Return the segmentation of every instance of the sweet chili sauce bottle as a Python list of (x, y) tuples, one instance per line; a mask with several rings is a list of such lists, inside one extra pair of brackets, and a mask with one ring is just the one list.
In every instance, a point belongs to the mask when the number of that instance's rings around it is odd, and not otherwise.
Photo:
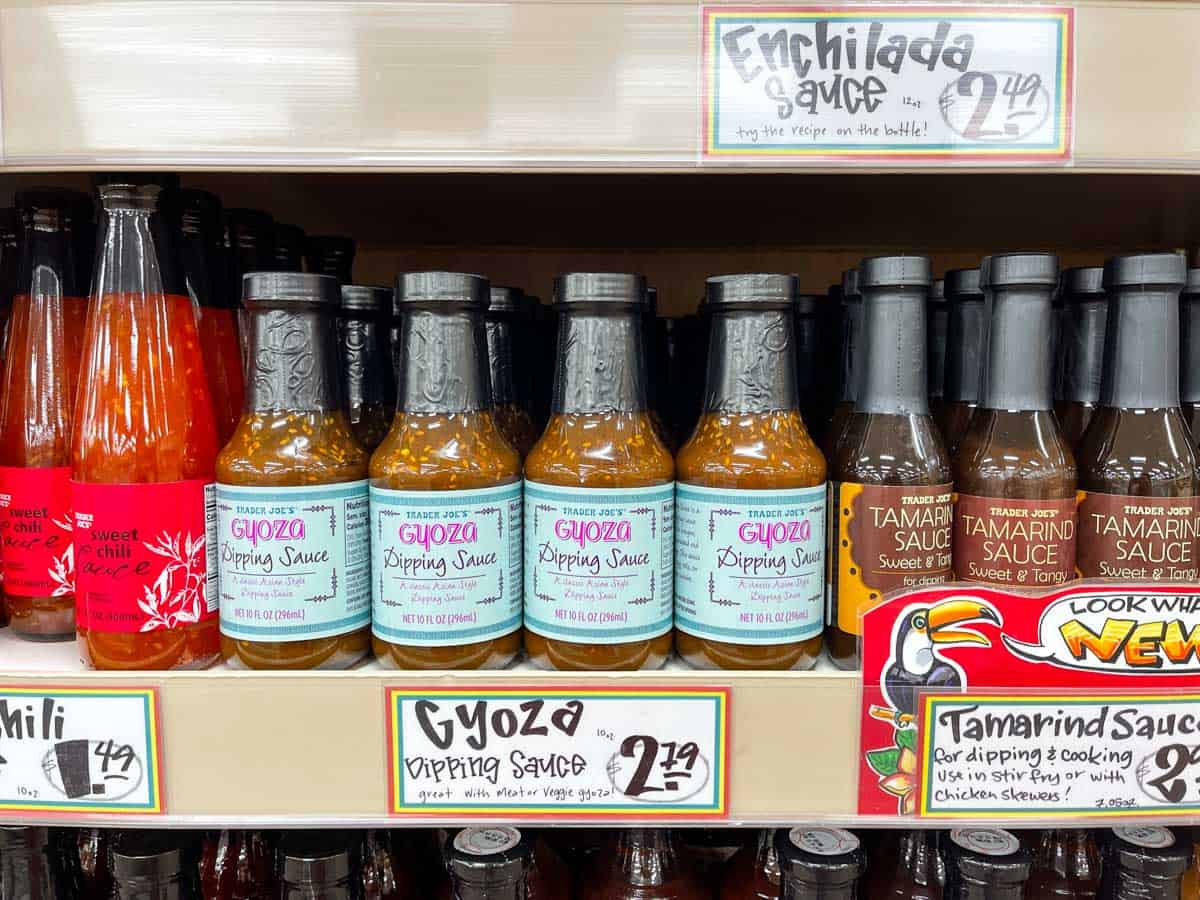
[(834, 409), (822, 448), (826, 459), (830, 458), (845, 426), (853, 413), (858, 383), (858, 367), (860, 363), (860, 346), (862, 326), (862, 297), (859, 287), (859, 273), (857, 268), (843, 272), (841, 295), (842, 313), (840, 334), (841, 342), (839, 397)]
[(1033, 853), (1032, 871), (1026, 887), (1025, 900), (1096, 900), (1100, 885), (1101, 861), (1099, 850), (1091, 832), (1086, 829), (1053, 829), (1042, 832)]
[(779, 830), (775, 836), (775, 845), (781, 873), (781, 900), (857, 900), (859, 881), (866, 868), (866, 859), (857, 837), (848, 831), (834, 828), (795, 828)]
[(558, 360), (550, 422), (525, 461), (525, 609), (526, 651), (537, 666), (556, 669), (624, 670), (662, 667), (670, 653), (673, 597), (674, 462), (656, 434), (647, 412), (641, 334), (645, 279), (631, 274), (574, 273), (558, 277), (556, 287), (559, 316)]
[(365, 656), (369, 649), (370, 599), (370, 538), (368, 530), (367, 453), (355, 439), (341, 405), (334, 317), (341, 298), (338, 282), (327, 275), (263, 272), (244, 278), (243, 303), (249, 314), (249, 340), (255, 364), (247, 390), (245, 410), (234, 435), (218, 456), (216, 497), (221, 603), (221, 648), (227, 662), (238, 668), (271, 669), (347, 668)]
[(1124, 579), (1163, 581), (1196, 581), (1199, 575), (1196, 540), (1200, 532), (1200, 488), (1196, 449), (1179, 405), (1179, 293), (1186, 276), (1185, 258), (1173, 252), (1116, 257), (1105, 265), (1105, 288), (1109, 298), (1101, 399), (1078, 450), (1079, 486), (1084, 493), (1079, 509), (1077, 568), (1084, 577), (1118, 577)]
[(814, 665), (820, 652), (824, 613), (825, 462), (807, 431), (799, 408), (794, 341), (796, 276), (748, 273), (707, 279), (707, 301), (711, 322), (704, 408), (696, 428), (676, 459), (675, 604), (678, 652), (693, 667), (732, 669), (806, 669)]
[(1081, 440), (1100, 399), (1108, 303), (1103, 289), (1103, 269), (1099, 267), (1066, 269), (1062, 279), (1065, 312), (1060, 342), (1062, 357), (1062, 390), (1056, 411), (1064, 436), (1073, 452), (1078, 452)]
[(370, 525), (372, 544), (373, 646), (383, 666), (406, 669), (495, 668), (508, 664), (520, 650), (522, 530), (520, 459), (499, 430), (492, 413), (483, 312), (489, 300), (489, 282), (481, 276), (443, 272), (405, 273), (397, 281), (396, 298), (402, 309), (402, 370), (396, 416), (389, 433), (370, 460)]
[(953, 829), (949, 834), (947, 900), (1023, 900), (1025, 886), (1031, 870), (1031, 857), (1012, 833), (999, 829), (979, 828)]
[(342, 284), (349, 284), (353, 282), (352, 273), (354, 259), (356, 251), (356, 244), (351, 238), (340, 236), (319, 235), (307, 237), (305, 254), (308, 272), (328, 275), (334, 277)]
[[(1182, 410), (1193, 437), (1193, 443), (1200, 443), (1200, 268), (1188, 269), (1186, 282), (1181, 299), (1181, 361), (1180, 381)], [(4, 258), (0, 255), (0, 267)]]
[(936, 420), (941, 416), (944, 404), (945, 371), (947, 351), (949, 308), (946, 295), (944, 279), (934, 279), (928, 291), (926, 331), (927, 370), (929, 405), (932, 414)]
[(306, 241), (306, 235), (300, 227), (294, 225), (275, 223), (273, 230), (273, 247), (271, 268), (275, 271), (299, 272), (303, 270), (304, 252)]
[(159, 209), (159, 185), (135, 178), (100, 184), (101, 236), (83, 354), (72, 444), (72, 490), (76, 568), (76, 612), (82, 659), (90, 666), (103, 669), (203, 668), (218, 659), (220, 647), (217, 619), (215, 473), (216, 435), (194, 312)]
[(1103, 900), (1180, 900), (1182, 879), (1191, 862), (1192, 848), (1190, 843), (1179, 841), (1171, 829), (1155, 826), (1113, 827), (1105, 858), (1099, 897)]
[(712, 892), (712, 886), (702, 884), (687, 868), (682, 859), (675, 832), (663, 829), (628, 829), (618, 832), (614, 842), (602, 851), (594, 871), (584, 879), (580, 889), (581, 900), (708, 900)]
[(219, 445), (226, 443), (237, 425), (242, 409), (244, 386), (237, 317), (240, 294), (231, 295), (228, 290), (222, 233), (220, 203), (214, 195), (198, 190), (179, 190), (163, 198), (171, 212), (187, 289), (196, 307), (201, 348), (213, 406)]
[(15, 635), (32, 640), (71, 640), (75, 633), (75, 559), (70, 508), (70, 459), (71, 433), (87, 303), (76, 291), (72, 236), (66, 224), (70, 197), (50, 189), (21, 192), (16, 197), (22, 224), (21, 259), (9, 325), (0, 399), (0, 533), (2, 541), (4, 599)]
[(936, 416), (944, 447), (952, 454), (965, 431), (978, 404), (987, 322), (979, 269), (957, 269), (946, 272), (944, 283), (948, 309), (943, 400), (940, 414)]
[(773, 829), (759, 830), (753, 842), (742, 847), (729, 862), (721, 874), (721, 885), (717, 896), (719, 900), (779, 900), (781, 892), (781, 875), (778, 855), (775, 848), (775, 834)]
[(895, 589), (942, 583), (951, 577), (952, 486), (949, 460), (929, 408), (926, 372), (926, 297), (931, 277), (929, 258), (915, 255), (866, 258), (859, 269), (859, 287), (863, 295), (860, 379), (854, 412), (844, 427), (830, 462), (828, 572), (831, 619), (826, 635), (831, 657), (840, 668), (860, 667), (861, 615)]
[(493, 403), (493, 415), (500, 430), (523, 460), (537, 439), (538, 433), (531, 416), (522, 403), (517, 390), (516, 365), (518, 316), (520, 308), (521, 292), (513, 287), (491, 286), (490, 301), (485, 317), (488, 357)]
[(198, 869), (202, 900), (274, 900), (276, 893), (274, 874), (274, 855), (270, 840), (264, 832), (250, 830), (221, 830), (208, 833), (202, 839)]
[(994, 256), (984, 260), (981, 277), (989, 296), (990, 323), (980, 402), (952, 459), (956, 495), (953, 544), (954, 571), (959, 579), (1012, 587), (1053, 587), (1074, 578), (1076, 539), (1076, 467), (1052, 409), (1050, 343), (1051, 295), (1057, 283), (1057, 261), (1054, 255), (1032, 253)]
[(393, 300), (393, 289), (380, 286), (343, 285), (341, 289), (341, 308), (338, 323), (345, 411), (355, 438), (369, 452), (373, 451), (387, 434), (395, 411), (395, 382), (388, 336), (388, 326)]

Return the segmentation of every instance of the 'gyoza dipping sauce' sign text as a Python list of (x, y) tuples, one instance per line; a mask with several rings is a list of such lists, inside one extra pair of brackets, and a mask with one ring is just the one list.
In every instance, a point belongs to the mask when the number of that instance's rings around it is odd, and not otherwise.
[(704, 7), (703, 112), (704, 158), (789, 157), (852, 157), (914, 160), (1065, 161), (1070, 157), (1072, 124), (1073, 9), (1062, 7), (763, 7)]

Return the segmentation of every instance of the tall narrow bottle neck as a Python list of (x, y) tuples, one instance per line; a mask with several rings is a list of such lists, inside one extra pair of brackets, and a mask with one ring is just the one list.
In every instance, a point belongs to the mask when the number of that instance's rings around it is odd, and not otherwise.
[(391, 356), (385, 329), (378, 315), (366, 312), (343, 312), (338, 321), (341, 350), (342, 374), (347, 406), (353, 410), (367, 406), (389, 406), (393, 401), (393, 377)]
[(1068, 402), (1096, 404), (1100, 400), (1106, 326), (1108, 307), (1107, 301), (1101, 296), (1094, 299), (1074, 303), (1065, 321), (1067, 334), (1063, 335), (1063, 343), (1067, 357), (1063, 383), (1063, 399)]
[(405, 312), (401, 325), (400, 348), (400, 382), (398, 386), (398, 410), (412, 414), (458, 414), (476, 412), (490, 408), (492, 404), (487, 362), (486, 336), (481, 311), (466, 306), (433, 310), (417, 306)]
[(1172, 407), (1179, 405), (1179, 296), (1177, 290), (1159, 289), (1116, 289), (1111, 293), (1105, 342), (1105, 360), (1100, 402), (1105, 406), (1132, 409)]
[(947, 332), (946, 370), (944, 390), (944, 399), (948, 402), (978, 403), (980, 396), (980, 383), (986, 325), (985, 304), (982, 296), (957, 301), (950, 304)]
[(328, 412), (339, 408), (341, 395), (338, 374), (336, 339), (330, 314), (318, 308), (268, 306), (255, 304), (251, 309), (249, 339), (251, 352), (247, 383), (247, 410), (253, 412)]
[(713, 311), (710, 328), (704, 412), (742, 414), (795, 409), (798, 404), (794, 317), (789, 309), (739, 310)]
[(1200, 293), (1184, 294), (1181, 310), (1181, 400), (1187, 403), (1200, 403)]
[(676, 845), (673, 838), (666, 833), (648, 829), (634, 829), (621, 836), (617, 850), (621, 869), (627, 884), (634, 887), (653, 887), (665, 885), (677, 876), (679, 868)]
[(925, 415), (929, 414), (926, 347), (926, 305), (924, 289), (907, 288), (865, 289), (862, 307), (862, 337), (859, 363), (860, 381), (855, 400), (855, 412), (901, 415)]
[(121, 194), (109, 195), (102, 189), (101, 227), (103, 236), (100, 242), (94, 279), (96, 294), (136, 293), (185, 295), (186, 291), (181, 272), (173, 254), (171, 239), (162, 216), (156, 207), (157, 189), (150, 193)]
[(517, 396), (514, 375), (514, 330), (512, 318), (508, 314), (486, 315), (485, 321), (490, 377), (493, 401), (496, 406), (504, 406), (517, 404)]
[(17, 287), (17, 293), (28, 293), (33, 296), (76, 296), (74, 255), (72, 235), (64, 226), (62, 220), (55, 222), (39, 211), (26, 220)]
[(840, 402), (855, 402), (858, 388), (858, 378), (856, 374), (861, 355), (860, 348), (863, 319), (863, 304), (861, 295), (847, 296), (843, 302), (840, 396)]
[(1005, 287), (995, 289), (989, 293), (990, 318), (987, 350), (980, 405), (990, 409), (1020, 411), (1047, 410), (1052, 409), (1051, 376), (1051, 343), (1052, 312), (1050, 287)]
[(633, 307), (600, 311), (594, 307), (589, 309), (567, 309), (559, 315), (558, 364), (554, 381), (553, 409), (555, 413), (579, 414), (645, 411), (647, 404), (645, 367), (641, 355), (641, 312)]

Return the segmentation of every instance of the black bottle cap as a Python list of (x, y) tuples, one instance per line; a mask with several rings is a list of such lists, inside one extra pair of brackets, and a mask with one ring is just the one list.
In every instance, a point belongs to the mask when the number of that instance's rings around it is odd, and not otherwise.
[(318, 235), (308, 237), (305, 246), (305, 257), (309, 271), (342, 277), (349, 281), (356, 249), (356, 242), (348, 237), (333, 235)]
[(1022, 286), (1055, 288), (1058, 283), (1058, 259), (1056, 255), (1047, 253), (1011, 253), (990, 256), (985, 258), (981, 266), (981, 279), (985, 287), (1009, 287)]
[(902, 287), (929, 287), (932, 280), (932, 270), (930, 258), (923, 256), (912, 256), (898, 255), (873, 257), (862, 260), (858, 270), (857, 289), (861, 291), (877, 288)]
[(412, 272), (399, 275), (396, 282), (395, 304), (402, 309), (406, 304), (454, 302), (485, 309), (490, 301), (490, 284), (488, 279), (480, 275), (446, 272)]
[(1185, 286), (1183, 292), (1185, 295), (1200, 294), (1200, 268), (1190, 268), (1187, 273)]
[(936, 279), (931, 283), (928, 300), (932, 303), (945, 303), (947, 299), (945, 293), (945, 283), (944, 279)]
[(231, 227), (247, 233), (266, 242), (273, 233), (274, 221), (270, 215), (263, 211), (241, 208), (229, 208), (224, 211), (225, 222)]
[(850, 832), (842, 829), (821, 827), (784, 829), (776, 832), (775, 845), (783, 878), (795, 878), (809, 884), (828, 885), (846, 884), (858, 878), (865, 869), (865, 857), (857, 837)]
[(1065, 300), (1081, 302), (1087, 300), (1094, 299), (1104, 294), (1104, 286), (1103, 281), (1104, 271), (1103, 267), (1075, 267), (1064, 270), (1062, 280), (1062, 291)]
[(1114, 827), (1110, 853), (1122, 869), (1152, 877), (1171, 878), (1181, 876), (1190, 865), (1192, 853), (1191, 847), (1179, 841), (1170, 829), (1159, 826)]
[(1104, 266), (1104, 287), (1109, 288), (1136, 287), (1142, 286), (1149, 287), (1181, 288), (1187, 280), (1187, 270), (1185, 256), (1177, 253), (1150, 253), (1119, 256), (1109, 259)]
[(172, 192), (168, 203), (185, 232), (196, 232), (208, 230), (215, 236), (220, 228), (222, 211), (220, 201), (214, 194), (199, 189), (185, 189)]
[(242, 298), (245, 303), (266, 302), (309, 303), (325, 306), (338, 307), (342, 301), (338, 280), (330, 276), (307, 273), (285, 272), (255, 272), (244, 275)]
[(187, 863), (186, 854), (179, 841), (179, 837), (169, 832), (132, 830), (120, 832), (114, 840), (111, 850), (112, 874), (117, 881), (132, 879), (166, 879), (183, 874)]
[(983, 294), (980, 269), (976, 268), (969, 269), (955, 269), (945, 272), (944, 285), (946, 299), (953, 301), (969, 299), (982, 298)]
[(856, 268), (843, 271), (841, 286), (841, 293), (843, 300), (852, 300), (861, 298), (859, 282), (859, 270)]
[(293, 885), (321, 885), (334, 884), (350, 877), (353, 868), (348, 845), (336, 836), (336, 832), (292, 831), (286, 832), (277, 849), (278, 867), (279, 874), (286, 883)]
[[(360, 311), (378, 314), (386, 314), (391, 312), (393, 303), (393, 290), (385, 286), (371, 285), (342, 285), (340, 295), (341, 309), (351, 311)], [(331, 276), (316, 276), (325, 279), (331, 279)]]
[(824, 297), (820, 295), (807, 293), (796, 295), (795, 308), (797, 314), (801, 316), (809, 316), (818, 314), (821, 305), (824, 301)]
[(736, 274), (710, 277), (706, 281), (706, 301), (712, 305), (751, 305), (762, 308), (778, 307), (787, 308), (793, 304), (799, 289), (797, 276), (781, 274)]
[(555, 298), (557, 304), (592, 303), (621, 303), (641, 306), (646, 303), (646, 281), (643, 275), (624, 273), (569, 273), (555, 277)]
[(306, 236), (302, 228), (291, 224), (275, 223), (274, 228), (274, 243), (276, 247), (294, 248), (299, 253), (305, 244)]
[(1032, 862), (1029, 852), (1021, 848), (1020, 841), (1011, 833), (1003, 829), (983, 828), (965, 828), (951, 830), (950, 839), (954, 847), (954, 861), (961, 875), (975, 882), (992, 885), (1007, 884), (1018, 884), (1028, 879)]
[(489, 312), (504, 313), (517, 313), (521, 305), (522, 292), (519, 288), (494, 285), (490, 289), (490, 298), (488, 308)]
[(465, 828), (449, 840), (445, 849), (446, 866), (455, 878), (472, 885), (481, 886), (510, 884), (521, 879), (532, 864), (532, 846), (528, 838), (518, 829), (510, 826)]
[(0, 208), (0, 241), (5, 239), (12, 241), (17, 239), (20, 220), (19, 210), (15, 207)]
[(653, 286), (647, 286), (646, 291), (647, 314), (651, 316), (656, 316), (658, 307), (658, 289)]

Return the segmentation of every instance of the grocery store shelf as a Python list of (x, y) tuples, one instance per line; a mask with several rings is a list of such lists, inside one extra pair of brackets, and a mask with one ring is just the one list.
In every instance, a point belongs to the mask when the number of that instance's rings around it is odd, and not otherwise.
[[(9, 168), (50, 170), (120, 165), (237, 169), (416, 169), (690, 170), (698, 166), (700, 15), (692, 0), (434, 0), (430, 2), (143, 2), (139, 0), (0, 2), (0, 82), (3, 94), (3, 162)], [(1088, 171), (1200, 171), (1200, 120), (1192, 114), (1200, 79), (1192, 51), (1200, 38), (1200, 4), (1183, 2), (1088, 2), (1076, 6), (1077, 76), (1076, 166)]]

